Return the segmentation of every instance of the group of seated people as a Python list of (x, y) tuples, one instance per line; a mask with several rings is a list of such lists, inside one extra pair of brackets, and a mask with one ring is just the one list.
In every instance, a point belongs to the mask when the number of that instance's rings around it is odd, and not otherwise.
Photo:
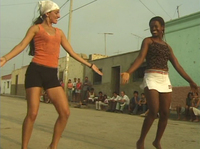
[(130, 100), (129, 98), (125, 93), (125, 91), (121, 91), (121, 93), (119, 96), (117, 92), (113, 92), (113, 96), (112, 97), (108, 97), (107, 95), (102, 93), (101, 91), (100, 91), (97, 96), (94, 91), (94, 88), (91, 88), (88, 94), (87, 102), (90, 103), (94, 103), (96, 106), (96, 110), (100, 110), (104, 107), (106, 107), (107, 110), (105, 111), (110, 112), (117, 112), (122, 113), (126, 111), (127, 112), (130, 114), (138, 114), (138, 112), (140, 112), (145, 113), (147, 110), (147, 104), (146, 99), (144, 93), (141, 94), (141, 98), (140, 96), (139, 98), (138, 91), (134, 91), (133, 93), (133, 96)]
[(200, 113), (200, 98), (199, 98), (197, 93), (195, 93), (189, 92), (186, 99), (185, 104), (185, 106), (181, 106), (181, 105), (176, 106), (176, 109), (178, 117), (177, 119), (179, 120), (181, 119), (181, 115), (185, 116), (184, 117), (183, 120), (187, 120), (195, 122), (198, 122), (199, 121)]

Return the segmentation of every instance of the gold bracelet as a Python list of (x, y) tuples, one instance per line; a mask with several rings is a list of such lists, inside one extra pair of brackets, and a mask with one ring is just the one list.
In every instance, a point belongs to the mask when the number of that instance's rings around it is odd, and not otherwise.
[(3, 57), (6, 61), (7, 63), (7, 59), (4, 55)]

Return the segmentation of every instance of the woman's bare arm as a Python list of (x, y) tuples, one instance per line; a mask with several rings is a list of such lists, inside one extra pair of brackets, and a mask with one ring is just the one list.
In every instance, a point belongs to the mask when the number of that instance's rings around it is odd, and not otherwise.
[(185, 71), (179, 63), (173, 52), (172, 48), (169, 46), (170, 52), (170, 59), (169, 59), (173, 66), (180, 75), (189, 83), (193, 92), (198, 92), (198, 88), (196, 84)]
[(91, 64), (82, 58), (76, 53), (74, 52), (66, 37), (64, 33), (60, 30), (61, 34), (61, 43), (62, 47), (66, 50), (65, 51), (69, 53), (69, 55), (78, 61), (84, 64), (89, 67), (90, 67), (96, 72), (100, 75), (103, 75), (101, 71), (99, 71), (99, 70), (95, 65)]
[(123, 84), (127, 83), (129, 79), (131, 73), (132, 73), (139, 68), (139, 67), (144, 61), (144, 60), (146, 57), (148, 50), (149, 44), (153, 43), (151, 42), (153, 41), (149, 38), (145, 38), (143, 41), (139, 55), (137, 57), (134, 62), (129, 69), (125, 72), (121, 73), (122, 81)]
[(17, 45), (8, 53), (2, 57), (0, 59), (0, 66), (2, 67), (5, 63), (11, 59), (16, 56), (23, 51), (33, 38), (36, 32), (39, 30), (37, 26), (35, 25), (33, 26), (31, 26), (28, 30), (25, 36), (21, 42)]

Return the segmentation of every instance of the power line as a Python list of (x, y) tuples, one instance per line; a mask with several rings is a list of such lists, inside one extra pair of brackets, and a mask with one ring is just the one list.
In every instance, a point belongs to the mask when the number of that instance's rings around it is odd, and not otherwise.
[(75, 11), (86, 6), (91, 4), (95, 2), (96, 1), (98, 0), (94, 0), (94, 1), (88, 3), (75, 9), (72, 11)]
[(156, 16), (157, 15), (153, 13), (144, 3), (140, 0), (139, 0), (151, 13)]
[(1, 7), (4, 6), (8, 6), (21, 5), (34, 4), (37, 2), (30, 2), (28, 3), (24, 3), (12, 4), (6, 4), (0, 5)]
[(67, 4), (68, 1), (69, 3), (69, 0), (68, 0), (64, 3), (62, 3), (64, 4), (60, 6), (60, 8), (61, 10), (63, 6)]
[(160, 4), (158, 1), (159, 0), (156, 0), (156, 1), (163, 11), (168, 15), (171, 20), (172, 18), (170, 16), (164, 9)]
[[(79, 9), (91, 4), (95, 2), (96, 1), (98, 0), (94, 0), (94, 1), (88, 3), (73, 10), (71, 11), (73, 12)], [(66, 14), (62, 17), (58, 20), (60, 21), (61, 20), (68, 15), (70, 14), (68, 13)]]

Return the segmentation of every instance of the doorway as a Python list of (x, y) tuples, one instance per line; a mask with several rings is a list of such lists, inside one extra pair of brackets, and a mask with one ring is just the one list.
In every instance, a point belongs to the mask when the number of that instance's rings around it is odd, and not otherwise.
[(15, 95), (17, 95), (18, 85), (18, 75), (16, 75), (15, 80)]
[(120, 66), (114, 66), (116, 67), (112, 67), (111, 78), (111, 91), (113, 92), (117, 92), (119, 95), (120, 89)]

